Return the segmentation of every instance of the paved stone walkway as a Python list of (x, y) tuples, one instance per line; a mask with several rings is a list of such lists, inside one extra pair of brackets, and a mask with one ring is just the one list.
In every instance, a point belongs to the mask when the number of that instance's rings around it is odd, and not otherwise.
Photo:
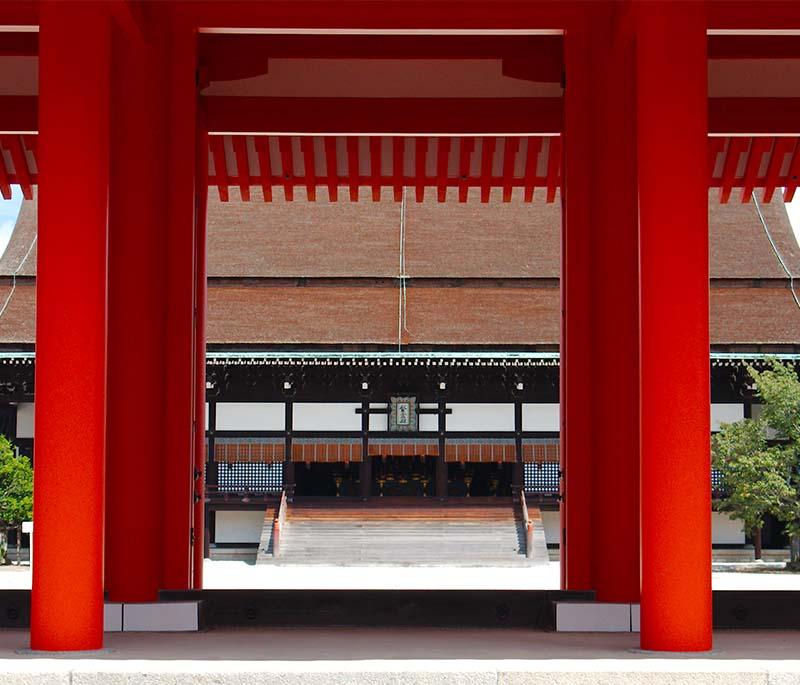
[(154, 685), (190, 682), (214, 684), (277, 683), (284, 685), (337, 685), (346, 683), (413, 684), (515, 685), (525, 683), (546, 685), (626, 683), (668, 685), (794, 685), (800, 682), (800, 632), (717, 632), (714, 653), (698, 655), (662, 655), (637, 653), (638, 637), (630, 634), (560, 634), (511, 629), (480, 630), (384, 629), (311, 629), (247, 630), (214, 630), (198, 634), (116, 634), (107, 636), (108, 652), (94, 656), (38, 658), (15, 652), (27, 644), (27, 632), (0, 630), (0, 680), (5, 685), (62, 685), (142, 683)]

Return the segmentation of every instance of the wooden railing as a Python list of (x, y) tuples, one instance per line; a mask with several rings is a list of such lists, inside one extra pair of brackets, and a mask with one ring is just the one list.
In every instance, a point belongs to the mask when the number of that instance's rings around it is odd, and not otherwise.
[(285, 490), (281, 496), (277, 512), (273, 522), (273, 556), (277, 558), (280, 554), (281, 548), (281, 538), (285, 522), (287, 510), (287, 496)]
[(519, 493), (522, 512), (522, 517), (525, 528), (525, 552), (526, 558), (531, 558), (533, 551), (533, 522), (530, 518), (526, 501), (524, 490), (520, 489)]

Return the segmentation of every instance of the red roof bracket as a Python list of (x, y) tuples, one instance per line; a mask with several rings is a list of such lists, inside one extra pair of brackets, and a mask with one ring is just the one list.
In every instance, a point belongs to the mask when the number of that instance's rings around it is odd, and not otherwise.
[(292, 201), (294, 198), (293, 192), (294, 188), (293, 157), (292, 147), (290, 137), (283, 136), (278, 139), (279, 145), (279, 151), (283, 180), (284, 193), (286, 201)]
[(269, 139), (265, 136), (256, 136), (254, 140), (259, 162), (260, 176), (263, 198), (265, 202), (272, 202), (272, 180), (271, 161), (269, 149)]
[(334, 137), (328, 136), (324, 138), (324, 146), (325, 150), (327, 183), (329, 201), (334, 202), (338, 201), (338, 162), (336, 140)]
[(442, 203), (446, 201), (448, 178), (449, 160), (451, 145), (451, 137), (439, 137), (437, 143), (437, 196), (438, 202)]
[(735, 175), (738, 168), (741, 155), (746, 151), (749, 141), (745, 138), (735, 137), (730, 139), (724, 162), (721, 183), (719, 198), (720, 203), (724, 204), (728, 202), (735, 179)]
[(510, 137), (506, 136), (504, 141), (503, 162), (503, 202), (510, 202), (512, 197), (515, 165), (520, 143), (519, 137)]
[(543, 139), (540, 137), (528, 137), (526, 154), (525, 171), (523, 182), (524, 194), (523, 198), (525, 202), (532, 202), (537, 180), (537, 167)]
[(8, 137), (7, 142), (15, 169), (15, 175), (17, 182), (20, 186), (25, 200), (33, 200), (32, 185), (26, 155), (22, 146), (21, 135), (13, 135)]
[(216, 183), (221, 201), (225, 202), (229, 201), (229, 180), (223, 136), (209, 136), (209, 142), (211, 149), (214, 162)]
[(800, 179), (800, 140), (798, 140), (793, 153), (789, 168), (784, 195), (784, 202), (791, 202), (798, 186), (798, 179)]
[(742, 202), (745, 203), (750, 201), (752, 194), (757, 182), (757, 178), (762, 162), (764, 156), (770, 148), (773, 141), (769, 138), (754, 138), (751, 143), (743, 178), (743, 185)]
[(771, 202), (774, 193), (779, 181), (779, 176), (783, 163), (785, 155), (791, 151), (794, 145), (796, 139), (792, 138), (776, 138), (772, 151), (764, 183), (764, 192), (763, 199), (765, 203)]
[(348, 165), (349, 189), (349, 195), (352, 202), (358, 201), (359, 197), (359, 149), (358, 151), (359, 142), (358, 138), (352, 136), (346, 138)]
[(547, 192), (546, 201), (550, 203), (554, 202), (557, 188), (559, 187), (560, 181), (561, 156), (562, 152), (562, 142), (560, 137), (551, 137), (549, 140), (549, 154), (547, 168)]
[(236, 159), (238, 180), (241, 198), (244, 201), (250, 201), (250, 183), (249, 162), (246, 144), (246, 138), (243, 136), (233, 136), (232, 138)]
[(305, 172), (307, 199), (310, 201), (316, 201), (316, 178), (315, 165), (314, 142), (313, 137), (305, 136), (300, 138), (302, 152), (303, 156)]
[(459, 202), (466, 202), (468, 198), (468, 181), (470, 173), (471, 161), (475, 146), (475, 139), (470, 137), (463, 137), (460, 139), (459, 162), (459, 175), (458, 184), (459, 190), (458, 192)]
[(369, 138), (370, 164), (370, 182), (372, 190), (372, 200), (379, 203), (381, 194), (381, 169), (382, 165), (381, 152), (382, 138), (375, 136)]
[(423, 137), (417, 137), (415, 140), (415, 198), (418, 203), (423, 202), (424, 198), (426, 175), (426, 166), (428, 146), (428, 139)]
[(394, 137), (392, 140), (392, 162), (393, 176), (392, 180), (394, 201), (400, 202), (402, 199), (404, 184), (405, 143), (405, 139), (401, 137)]
[(6, 166), (3, 152), (6, 136), (0, 136), (0, 193), (4, 199), (8, 200), (12, 198), (12, 194), (9, 175)]
[(492, 174), (494, 157), (497, 139), (493, 137), (482, 137), (481, 162), (480, 189), (480, 199), (481, 203), (489, 203), (492, 181)]
[(726, 142), (726, 138), (722, 137), (713, 137), (708, 139), (708, 170), (709, 184), (714, 186), (716, 165), (719, 154), (724, 150)]

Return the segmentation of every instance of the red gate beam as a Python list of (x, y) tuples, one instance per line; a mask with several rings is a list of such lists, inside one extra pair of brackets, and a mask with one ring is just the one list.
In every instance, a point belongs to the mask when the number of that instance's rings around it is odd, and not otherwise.
[[(359, 135), (382, 134), (426, 135), (443, 134), (455, 135), (466, 134), (552, 134), (561, 131), (561, 98), (309, 98), (204, 96), (201, 101), (206, 111), (210, 133), (355, 134)], [(487, 122), (491, 122), (492, 131), (487, 131)], [(420, 130), (421, 121), (425, 129)]]

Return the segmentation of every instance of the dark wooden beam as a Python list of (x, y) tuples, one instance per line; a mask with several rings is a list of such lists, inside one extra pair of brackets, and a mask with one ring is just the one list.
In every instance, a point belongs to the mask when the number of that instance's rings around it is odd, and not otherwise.
[[(412, 135), (416, 133), (484, 133), (488, 127), (499, 133), (558, 133), (561, 129), (562, 103), (561, 98), (457, 98), (453, 99), (281, 98), (210, 97), (200, 99), (208, 114), (209, 129), (212, 133), (279, 132), (328, 133), (364, 133), (385, 132)], [(800, 97), (794, 98), (709, 98), (709, 133), (716, 135), (800, 135)], [(34, 96), (0, 96), (0, 132), (36, 132), (38, 128), (38, 98)]]
[(504, 74), (511, 77), (544, 82), (559, 82), (562, 74), (562, 37), (558, 35), (519, 35), (515, 36), (477, 35), (454, 35), (432, 36), (408, 35), (317, 35), (201, 34), (199, 42), (200, 61), (210, 81), (220, 81), (240, 79), (268, 73), (270, 59), (429, 60), (502, 60)]
[(36, 132), (38, 128), (38, 98), (34, 96), (0, 96), (0, 132), (7, 133)]
[(487, 133), (508, 134), (517, 133), (541, 134), (558, 132), (561, 128), (562, 103), (560, 98), (265, 98), (208, 96), (202, 98), (210, 133), (229, 133), (396, 134), (478, 134)]
[(709, 98), (709, 133), (716, 135), (800, 135), (800, 98)]
[(800, 59), (800, 36), (792, 35), (710, 35), (708, 39), (708, 59)]

